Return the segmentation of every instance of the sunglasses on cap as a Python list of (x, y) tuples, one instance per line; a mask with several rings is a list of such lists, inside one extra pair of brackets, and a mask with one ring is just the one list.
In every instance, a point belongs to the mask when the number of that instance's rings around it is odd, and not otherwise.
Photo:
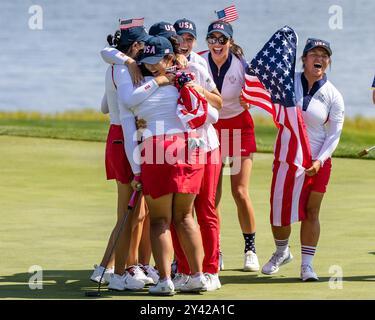
[(214, 44), (219, 43), (220, 45), (224, 45), (228, 42), (229, 38), (228, 38), (223, 35), (219, 37), (212, 36), (208, 36), (206, 39), (209, 45), (210, 44)]

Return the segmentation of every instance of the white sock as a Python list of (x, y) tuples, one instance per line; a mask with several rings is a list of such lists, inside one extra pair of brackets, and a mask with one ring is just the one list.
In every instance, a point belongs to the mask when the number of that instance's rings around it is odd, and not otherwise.
[(289, 239), (282, 240), (274, 239), (276, 247), (276, 252), (279, 253), (286, 253), (288, 249), (288, 241)]
[(190, 277), (194, 278), (197, 278), (202, 276), (204, 274), (200, 272), (198, 272), (196, 273)]
[(172, 278), (168, 277), (166, 277), (162, 279), (159, 279), (160, 282), (164, 282), (169, 280)]
[(316, 247), (312, 246), (308, 246), (302, 245), (301, 248), (301, 254), (302, 258), (301, 265), (312, 265), (313, 259), (316, 251)]

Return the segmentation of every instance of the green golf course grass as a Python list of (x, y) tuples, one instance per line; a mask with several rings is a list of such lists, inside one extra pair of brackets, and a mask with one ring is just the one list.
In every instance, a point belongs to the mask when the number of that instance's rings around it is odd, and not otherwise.
[[(105, 142), (108, 130), (108, 116), (91, 109), (77, 111), (65, 112), (58, 114), (46, 114), (26, 112), (0, 112), (0, 136), (4, 135), (28, 137), (35, 137), (72, 140)], [(353, 119), (346, 119), (340, 142), (334, 154), (335, 157), (354, 158), (358, 158), (358, 152), (375, 145), (375, 119), (369, 119), (358, 117)], [(258, 152), (272, 153), (276, 134), (276, 128), (270, 117), (259, 113), (253, 113)], [(365, 159), (375, 159), (375, 151), (363, 158)]]
[[(104, 167), (104, 142), (73, 141), (0, 135), (0, 207), (1, 212), (0, 235), (0, 299), (87, 299), (84, 295), (85, 290), (93, 290), (97, 287), (89, 279), (93, 264), (100, 262), (107, 239), (115, 221), (116, 199), (116, 190), (114, 181), (106, 181)], [(220, 273), (222, 288), (218, 291), (201, 294), (178, 294), (170, 298), (157, 298), (149, 296), (146, 291), (113, 293), (104, 289), (101, 299), (251, 299), (375, 299), (375, 230), (374, 226), (375, 200), (374, 196), (375, 162), (356, 159), (334, 158), (331, 180), (321, 210), (321, 237), (314, 264), (321, 281), (313, 283), (302, 283), (299, 279), (300, 253), (298, 224), (294, 225), (290, 245), (295, 258), (290, 264), (282, 267), (277, 275), (267, 276), (257, 273), (241, 272), (243, 255), (243, 238), (239, 227), (235, 206), (230, 194), (228, 177), (225, 177), (222, 210), (221, 244), (224, 255), (225, 270)], [(269, 196), (271, 173), (272, 154), (257, 153), (255, 157), (250, 192), (255, 207), (257, 226), (257, 253), (262, 266), (267, 261), (274, 249), (269, 223)], [(43, 270), (43, 290), (31, 290), (28, 285), (30, 277), (29, 268), (35, 265), (41, 266)], [(342, 289), (331, 288), (332, 277), (339, 276), (337, 267), (342, 270)], [(357, 151), (366, 146), (357, 145)]]

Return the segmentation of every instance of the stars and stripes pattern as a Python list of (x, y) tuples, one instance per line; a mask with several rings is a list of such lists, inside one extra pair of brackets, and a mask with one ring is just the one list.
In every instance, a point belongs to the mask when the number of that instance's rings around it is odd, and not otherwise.
[(120, 29), (121, 30), (125, 30), (134, 27), (143, 27), (144, 25), (144, 18), (138, 18), (134, 19), (129, 19), (125, 20), (123, 19), (119, 19)]
[(234, 21), (238, 19), (238, 14), (235, 5), (232, 5), (222, 10), (216, 11), (215, 11), (218, 17), (218, 19), (229, 23)]
[[(182, 123), (186, 129), (196, 129), (202, 126), (206, 122), (208, 110), (208, 104), (207, 100), (192, 87), (190, 87), (183, 85), (176, 85), (180, 95), (178, 99), (177, 109), (176, 112)], [(183, 73), (179, 74), (179, 72), (176, 76), (176, 82), (178, 82), (178, 76), (182, 77), (185, 75)], [(191, 80), (195, 79), (194, 73), (190, 73), (189, 76)]]
[(273, 174), (270, 199), (271, 205), (270, 219), (273, 226), (285, 226), (304, 219), (306, 215), (305, 210), (310, 190), (311, 180), (305, 173), (305, 168), (311, 167), (311, 152), (307, 134), (300, 109), (296, 104), (296, 99), (294, 89), (294, 79), (297, 42), (297, 36), (293, 29), (286, 26), (276, 32), (251, 62), (245, 76), (245, 86), (242, 93), (243, 99), (252, 105), (260, 107), (271, 113), (278, 128), (278, 132), (274, 147), (274, 153)]

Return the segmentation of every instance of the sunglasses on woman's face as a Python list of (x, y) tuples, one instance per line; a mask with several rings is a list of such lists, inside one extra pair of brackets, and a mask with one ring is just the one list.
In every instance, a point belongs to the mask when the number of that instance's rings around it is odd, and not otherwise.
[(207, 37), (207, 39), (206, 39), (209, 45), (210, 44), (214, 44), (219, 43), (221, 45), (225, 45), (228, 41), (229, 39), (223, 35), (219, 37), (211, 36)]

